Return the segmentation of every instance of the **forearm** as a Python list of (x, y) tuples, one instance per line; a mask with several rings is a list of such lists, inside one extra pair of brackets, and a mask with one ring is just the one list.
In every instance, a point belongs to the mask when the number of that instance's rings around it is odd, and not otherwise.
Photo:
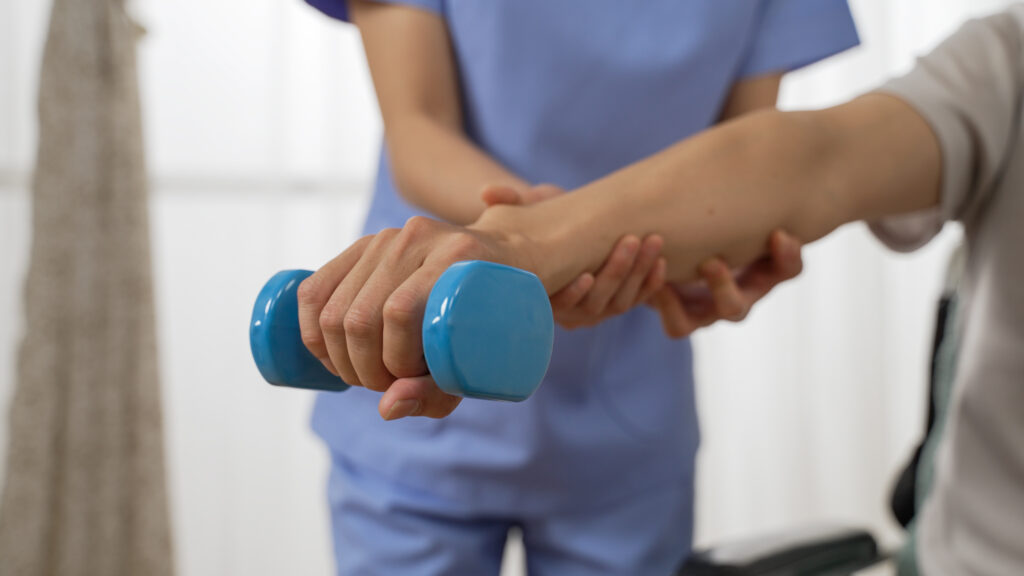
[(423, 114), (406, 114), (388, 121), (387, 138), (392, 169), (398, 191), (410, 203), (447, 221), (460, 224), (467, 224), (478, 219), (486, 207), (479, 194), (484, 186), (501, 184), (524, 188), (526, 183), (502, 166), (468, 139), (458, 126), (449, 126)]
[(922, 209), (938, 202), (940, 155), (936, 139), (923, 119), (904, 103), (888, 96), (870, 95), (836, 108), (810, 112), (765, 112), (744, 117), (680, 143), (565, 196), (540, 205), (522, 208), (498, 207), (487, 211), (476, 226), (498, 230), (522, 241), (526, 259), (553, 292), (582, 272), (595, 269), (621, 235), (658, 233), (664, 237), (669, 280), (694, 279), (699, 262), (718, 255), (734, 266), (745, 265), (764, 253), (766, 240), (773, 229), (782, 228), (806, 243), (818, 239), (844, 223)]
[(349, 4), (352, 19), (360, 31), (383, 118), (391, 171), (399, 193), (411, 203), (443, 219), (463, 225), (476, 220), (486, 206), (480, 198), (481, 187), (493, 184), (522, 185), (521, 181), (465, 137), (457, 69), (446, 23), (439, 15), (409, 5), (351, 0)]

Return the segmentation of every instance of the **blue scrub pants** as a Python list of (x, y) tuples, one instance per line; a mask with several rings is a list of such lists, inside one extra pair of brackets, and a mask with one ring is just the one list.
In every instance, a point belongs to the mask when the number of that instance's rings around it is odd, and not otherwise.
[(334, 458), (327, 492), (332, 512), (333, 534), (338, 576), (439, 576), (443, 575), (498, 576), (508, 531), (516, 525), (522, 530), (529, 576), (607, 576), (638, 575), (667, 576), (677, 569), (690, 547), (692, 536), (692, 485), (671, 486), (661, 490), (646, 492), (578, 512), (521, 516), (510, 510), (509, 516), (480, 516), (457, 510), (458, 506), (389, 482), (384, 478), (349, 467)]

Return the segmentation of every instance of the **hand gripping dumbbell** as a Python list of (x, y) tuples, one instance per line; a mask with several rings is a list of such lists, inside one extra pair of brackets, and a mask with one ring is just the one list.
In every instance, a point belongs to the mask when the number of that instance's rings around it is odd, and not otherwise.
[[(447, 393), (467, 397), (513, 401), (523, 401), (537, 389), (548, 367), (553, 343), (553, 315), (546, 290), (535, 275), (516, 268), (484, 261), (468, 261), (453, 264), (437, 280), (428, 297), (422, 327), (423, 350), (428, 370), (439, 387)], [(254, 306), (250, 328), (250, 342), (253, 356), (261, 374), (269, 383), (280, 386), (344, 392), (349, 387), (324, 367), (304, 346), (300, 334), (296, 291), (300, 283), (313, 273), (305, 270), (287, 270), (275, 274), (261, 290)]]

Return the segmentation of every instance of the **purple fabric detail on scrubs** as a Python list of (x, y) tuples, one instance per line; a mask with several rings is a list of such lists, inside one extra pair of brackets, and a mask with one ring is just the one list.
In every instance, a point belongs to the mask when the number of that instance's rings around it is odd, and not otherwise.
[[(329, 16), (338, 20), (349, 21), (348, 10), (348, 5), (346, 0), (306, 0), (307, 3)], [(443, 0), (375, 0), (384, 3), (390, 3), (406, 5), (415, 7), (432, 12), (441, 14), (443, 7)]]
[[(801, 67), (859, 43), (847, 2), (840, 0), (496, 0), (437, 0), (404, 2), (439, 13), (447, 22), (460, 75), (466, 131), (471, 140), (527, 181), (553, 183), (570, 190), (649, 155), (715, 123), (732, 85), (745, 77)], [(361, 389), (318, 396), (312, 424), (344, 466), (369, 471), (396, 484), (395, 498), (421, 499), (426, 494), (449, 514), (502, 515), (553, 513), (588, 508), (632, 494), (691, 482), (698, 439), (690, 344), (665, 338), (655, 312), (641, 308), (590, 329), (557, 332), (554, 357), (544, 384), (533, 397), (519, 405), (466, 399), (449, 419), (382, 422), (375, 408), (380, 395)], [(365, 232), (401, 225), (418, 212), (397, 195), (386, 150), (382, 150), (377, 182)], [(342, 0), (307, 0), (336, 18), (345, 16)]]

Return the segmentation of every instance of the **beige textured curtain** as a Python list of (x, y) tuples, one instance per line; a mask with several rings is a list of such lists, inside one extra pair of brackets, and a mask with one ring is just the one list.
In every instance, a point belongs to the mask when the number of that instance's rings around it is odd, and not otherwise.
[(160, 392), (157, 375), (146, 182), (135, 56), (139, 28), (127, 17), (123, 0), (54, 0), (42, 67), (39, 95), (39, 144), (33, 188), (33, 243), (25, 294), (26, 330), (19, 357), (16, 386), (9, 416), (10, 444), (0, 514), (0, 576), (162, 576), (174, 573), (165, 481)]

